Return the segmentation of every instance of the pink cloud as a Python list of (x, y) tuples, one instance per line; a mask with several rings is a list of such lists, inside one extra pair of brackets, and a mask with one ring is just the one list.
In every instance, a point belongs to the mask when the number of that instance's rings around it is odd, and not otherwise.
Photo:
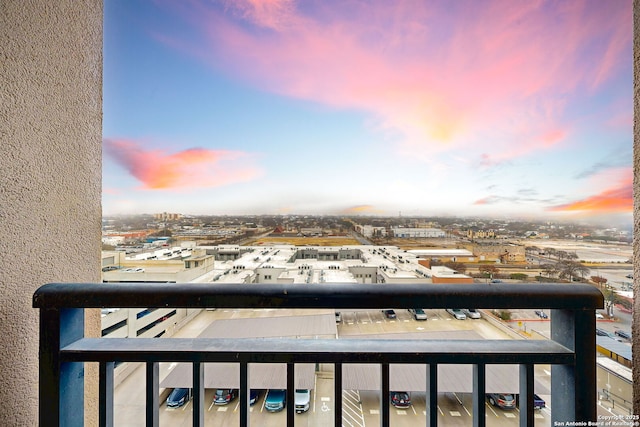
[(621, 58), (630, 52), (631, 2), (596, 2), (570, 1), (555, 3), (540, 1), (403, 1), (339, 2), (274, 0), (270, 1), (244, 0), (237, 2), (225, 2), (223, 7), (201, 3), (180, 10), (205, 36), (197, 55), (236, 78), (247, 80), (261, 89), (338, 108), (365, 111), (373, 115), (377, 128), (402, 134), (403, 147), (408, 151), (423, 150), (431, 154), (450, 149), (487, 147), (492, 158), (516, 157), (561, 143), (571, 125), (562, 122), (567, 94), (580, 90), (594, 91), (615, 76), (619, 69)]
[(484, 198), (476, 200), (473, 204), (474, 205), (487, 205), (496, 203), (497, 200), (495, 196), (489, 196)]
[[(631, 168), (625, 168), (611, 171), (607, 171), (599, 175), (609, 175), (619, 173), (622, 175), (616, 184), (597, 193), (576, 201), (548, 208), (547, 210), (557, 212), (588, 212), (591, 214), (614, 213), (629, 213), (633, 211), (633, 172)], [(596, 177), (592, 180), (602, 182), (604, 181)]]
[(261, 174), (260, 170), (252, 165), (251, 156), (240, 151), (214, 150), (199, 148), (193, 148), (171, 154), (161, 150), (148, 150), (142, 147), (138, 142), (122, 139), (104, 139), (103, 143), (107, 153), (120, 165), (143, 184), (143, 189), (181, 189), (218, 187), (240, 182), (249, 181)]

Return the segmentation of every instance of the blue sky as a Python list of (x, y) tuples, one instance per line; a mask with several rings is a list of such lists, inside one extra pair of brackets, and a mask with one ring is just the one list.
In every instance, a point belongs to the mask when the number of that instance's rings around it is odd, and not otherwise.
[(171, 212), (190, 214), (269, 214), (474, 215), (581, 219), (611, 216), (632, 218), (632, 1), (397, 1), (194, 0), (185, 2), (112, 0), (105, 2), (103, 210), (105, 214)]

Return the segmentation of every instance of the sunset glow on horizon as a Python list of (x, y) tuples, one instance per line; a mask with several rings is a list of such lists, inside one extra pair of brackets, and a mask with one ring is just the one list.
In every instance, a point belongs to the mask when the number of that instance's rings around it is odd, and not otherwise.
[(214, 0), (135, 2), (117, 0), (105, 3), (104, 178), (104, 209), (106, 213), (177, 211), (188, 213), (295, 213), (377, 215), (491, 215), (530, 216), (628, 214), (632, 213), (630, 170), (632, 159), (632, 2), (571, 1), (435, 0), (424, 1)]

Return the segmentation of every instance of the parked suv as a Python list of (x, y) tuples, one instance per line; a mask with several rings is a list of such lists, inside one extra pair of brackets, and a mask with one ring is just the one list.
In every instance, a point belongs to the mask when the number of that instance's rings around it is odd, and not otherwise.
[(282, 389), (269, 389), (266, 397), (264, 406), (267, 411), (274, 412), (280, 411), (285, 408), (286, 400), (286, 390)]
[(310, 402), (310, 390), (306, 389), (295, 389), (295, 409), (296, 413), (300, 413), (305, 412), (309, 410)]
[(486, 396), (489, 401), (491, 405), (504, 409), (516, 409), (516, 400), (513, 394), (493, 393), (488, 393)]

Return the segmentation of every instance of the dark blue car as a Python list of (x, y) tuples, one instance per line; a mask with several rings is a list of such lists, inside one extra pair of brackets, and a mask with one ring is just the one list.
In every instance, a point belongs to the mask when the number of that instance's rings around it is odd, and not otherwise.
[(179, 407), (184, 405), (189, 399), (189, 388), (174, 388), (167, 399), (167, 407)]

